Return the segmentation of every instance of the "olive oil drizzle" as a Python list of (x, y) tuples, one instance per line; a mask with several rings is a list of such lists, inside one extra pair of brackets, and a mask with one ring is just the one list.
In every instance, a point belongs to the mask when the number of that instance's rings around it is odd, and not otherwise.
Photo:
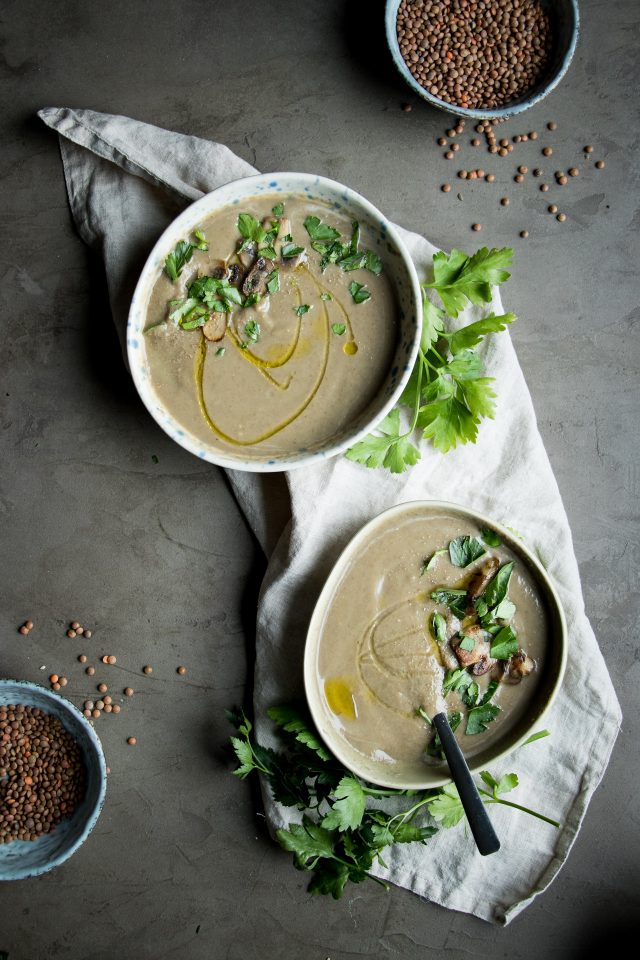
[[(195, 371), (195, 377), (199, 407), (207, 424), (214, 433), (229, 444), (240, 446), (251, 446), (270, 438), (296, 420), (308, 406), (318, 391), (325, 376), (329, 356), (330, 338), (329, 316), (326, 307), (323, 303), (324, 322), (323, 326), (324, 336), (324, 348), (320, 372), (310, 392), (297, 409), (284, 420), (255, 438), (248, 440), (242, 440), (232, 437), (224, 432), (215, 422), (209, 413), (204, 396), (203, 378), (204, 374), (204, 368), (207, 352), (207, 341), (203, 334), (196, 354)], [(244, 355), (245, 350), (239, 347)]]

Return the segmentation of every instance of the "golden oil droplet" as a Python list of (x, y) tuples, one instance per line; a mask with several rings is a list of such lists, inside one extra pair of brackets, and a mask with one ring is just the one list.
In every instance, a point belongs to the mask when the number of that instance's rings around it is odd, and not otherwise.
[(356, 708), (352, 692), (348, 684), (343, 680), (339, 678), (334, 678), (329, 680), (325, 681), (324, 687), (325, 697), (330, 710), (335, 714), (349, 719), (356, 719)]
[(352, 341), (349, 341), (343, 345), (343, 351), (346, 355), (351, 356), (355, 355), (358, 351), (358, 347), (356, 343)]

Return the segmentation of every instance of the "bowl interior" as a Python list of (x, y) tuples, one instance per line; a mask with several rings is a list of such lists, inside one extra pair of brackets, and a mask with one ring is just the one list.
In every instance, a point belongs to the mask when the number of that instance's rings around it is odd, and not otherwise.
[(65, 728), (74, 738), (80, 747), (85, 765), (87, 780), (85, 797), (71, 818), (65, 819), (50, 833), (35, 841), (16, 841), (0, 845), (0, 880), (18, 879), (35, 876), (44, 873), (68, 859), (89, 835), (99, 816), (104, 800), (106, 789), (106, 767), (101, 745), (94, 730), (73, 704), (37, 685), (24, 681), (2, 680), (0, 684), (0, 705), (21, 704), (37, 708), (59, 719)]
[(322, 590), (311, 619), (305, 647), (304, 670), (305, 689), (311, 714), (319, 732), (331, 752), (349, 769), (364, 779), (382, 786), (405, 789), (425, 789), (447, 783), (451, 778), (446, 764), (425, 764), (418, 774), (409, 779), (406, 775), (399, 774), (387, 763), (379, 763), (359, 752), (337, 732), (328, 710), (317, 667), (323, 625), (337, 586), (345, 570), (357, 557), (363, 546), (377, 535), (378, 530), (392, 515), (405, 514), (422, 518), (447, 512), (495, 530), (499, 533), (505, 546), (511, 550), (532, 574), (545, 604), (549, 629), (548, 647), (543, 673), (525, 714), (496, 741), (468, 761), (471, 771), (482, 770), (489, 763), (513, 751), (532, 733), (537, 730), (543, 716), (549, 708), (561, 684), (566, 661), (566, 628), (562, 608), (556, 593), (545, 571), (533, 554), (505, 528), (493, 520), (460, 505), (435, 501), (418, 501), (398, 505), (377, 516), (361, 529), (346, 547), (333, 568)]
[(387, 42), (396, 67), (415, 93), (436, 107), (454, 115), (476, 119), (486, 119), (506, 117), (519, 114), (544, 98), (562, 79), (573, 57), (579, 34), (579, 16), (577, 0), (539, 0), (549, 16), (553, 32), (551, 53), (547, 67), (534, 85), (522, 95), (497, 108), (491, 109), (468, 109), (443, 101), (422, 87), (413, 76), (401, 54), (396, 31), (397, 15), (401, 0), (387, 0), (385, 19)]
[[(145, 264), (131, 304), (127, 333), (128, 354), (131, 371), (138, 391), (149, 412), (171, 438), (199, 457), (225, 467), (258, 472), (278, 471), (308, 464), (315, 460), (336, 455), (361, 438), (383, 418), (397, 400), (409, 377), (419, 345), (421, 318), (421, 302), (419, 281), (411, 259), (395, 229), (375, 207), (350, 188), (322, 177), (296, 173), (277, 173), (249, 177), (226, 184), (191, 205), (163, 233)], [(165, 258), (179, 240), (191, 234), (202, 222), (204, 218), (229, 205), (239, 205), (265, 193), (283, 196), (294, 194), (325, 203), (367, 226), (375, 238), (377, 252), (384, 258), (385, 268), (394, 283), (398, 314), (398, 335), (396, 351), (381, 389), (372, 402), (343, 430), (326, 441), (279, 456), (267, 458), (231, 453), (216, 446), (213, 436), (211, 443), (205, 444), (182, 427), (160, 401), (151, 383), (143, 332), (149, 299), (156, 281), (164, 266)]]

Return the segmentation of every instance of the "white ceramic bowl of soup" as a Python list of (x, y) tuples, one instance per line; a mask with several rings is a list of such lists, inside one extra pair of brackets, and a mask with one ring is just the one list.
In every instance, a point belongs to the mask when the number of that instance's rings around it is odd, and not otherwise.
[[(224, 467), (257, 472), (282, 471), (318, 462), (343, 452), (373, 429), (394, 406), (409, 378), (419, 347), (421, 324), (421, 293), (417, 273), (407, 250), (394, 227), (376, 207), (349, 187), (323, 177), (300, 173), (275, 173), (256, 175), (225, 184), (188, 207), (164, 232), (150, 254), (142, 272), (131, 303), (127, 332), (128, 359), (134, 382), (143, 402), (155, 420), (169, 436), (196, 456)], [(383, 272), (392, 285), (396, 308), (387, 320), (393, 327), (394, 346), (388, 357), (387, 367), (373, 395), (363, 399), (362, 409), (353, 408), (339, 429), (315, 436), (309, 426), (305, 442), (274, 452), (222, 443), (213, 431), (204, 437), (200, 429), (191, 428), (175, 414), (156, 387), (150, 361), (150, 347), (145, 331), (149, 323), (149, 307), (156, 285), (162, 277), (165, 259), (179, 241), (187, 239), (212, 216), (229, 210), (252, 213), (252, 202), (264, 203), (270, 197), (275, 205), (290, 198), (301, 199), (326, 210), (329, 223), (333, 212), (345, 222), (358, 220), (383, 264)], [(228, 410), (245, 402), (241, 389), (231, 387), (227, 402), (221, 405)], [(344, 276), (350, 281), (367, 282), (366, 271), (358, 270)], [(217, 355), (213, 350), (206, 360), (215, 377)], [(223, 256), (225, 251), (215, 252), (216, 237), (207, 236), (211, 253)], [(265, 401), (252, 402), (258, 412), (268, 408), (268, 395)], [(295, 241), (309, 245), (309, 237), (294, 237)], [(352, 313), (358, 318), (361, 306), (355, 306)], [(365, 356), (362, 350), (358, 362), (362, 365)], [(323, 413), (331, 406), (324, 399)], [(331, 303), (323, 303), (322, 308), (331, 309)], [(338, 395), (330, 402), (341, 403)]]
[[(442, 697), (442, 647), (429, 637), (432, 611), (444, 611), (429, 596), (439, 586), (464, 588), (480, 564), (493, 555), (503, 563), (515, 561), (508, 594), (517, 606), (512, 622), (519, 641), (535, 661), (535, 671), (517, 683), (499, 683), (493, 700), (502, 711), (479, 737), (465, 735), (464, 719), (456, 735), (472, 771), (478, 771), (517, 748), (540, 727), (562, 683), (567, 655), (565, 618), (556, 591), (540, 562), (519, 538), (497, 522), (465, 507), (446, 502), (418, 501), (395, 505), (366, 524), (345, 548), (332, 570), (320, 594), (309, 625), (304, 658), (305, 689), (312, 718), (327, 747), (348, 769), (369, 782), (396, 789), (429, 789), (451, 780), (445, 761), (428, 757), (425, 751), (431, 735), (429, 726), (415, 712), (419, 705), (431, 713), (455, 709), (451, 694)], [(466, 568), (453, 567), (447, 554), (438, 556), (430, 571), (423, 572), (422, 563), (458, 536), (478, 536), (482, 529), (493, 531), (502, 542)], [(476, 678), (482, 694), (493, 674)], [(431, 710), (419, 700), (434, 694)]]

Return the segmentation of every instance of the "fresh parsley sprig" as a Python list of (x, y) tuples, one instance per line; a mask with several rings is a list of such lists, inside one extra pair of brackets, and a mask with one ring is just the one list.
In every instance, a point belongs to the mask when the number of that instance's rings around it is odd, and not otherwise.
[[(303, 812), (302, 822), (275, 831), (279, 844), (293, 855), (295, 868), (311, 873), (309, 892), (328, 894), (339, 900), (348, 882), (358, 883), (368, 879), (388, 886), (370, 872), (376, 862), (384, 866), (383, 849), (398, 843), (426, 843), (440, 828), (453, 827), (463, 819), (464, 812), (457, 790), (452, 783), (437, 789), (418, 791), (379, 788), (362, 780), (341, 766), (320, 741), (306, 712), (296, 706), (286, 705), (269, 709), (268, 715), (276, 726), (283, 744), (283, 750), (264, 748), (256, 741), (251, 723), (243, 712), (234, 709), (226, 715), (239, 734), (230, 740), (240, 765), (232, 772), (241, 779), (257, 771), (265, 778), (275, 799), (285, 806), (296, 807)], [(557, 827), (558, 823), (540, 814), (501, 798), (501, 794), (514, 789), (519, 780), (514, 773), (497, 780), (485, 770), (481, 777), (492, 792), (480, 789), (486, 803), (502, 803), (528, 813)], [(380, 808), (385, 800), (402, 809), (392, 813)], [(543, 730), (527, 743), (546, 735)], [(419, 814), (426, 815), (428, 820), (417, 820)], [(408, 806), (401, 801), (410, 797)]]
[[(393, 473), (401, 473), (420, 459), (420, 451), (408, 441), (417, 427), (421, 430), (423, 439), (431, 441), (443, 454), (460, 444), (477, 441), (479, 423), (485, 418), (494, 418), (496, 394), (493, 389), (494, 378), (485, 377), (483, 360), (474, 348), (488, 335), (502, 331), (516, 319), (515, 314), (491, 315), (455, 331), (445, 330), (445, 315), (456, 318), (468, 303), (479, 304), (491, 301), (491, 288), (508, 280), (513, 251), (509, 248), (495, 249), (481, 248), (472, 257), (454, 248), (448, 256), (443, 251), (433, 256), (434, 280), (422, 284), (423, 318), (422, 336), (417, 359), (409, 381), (399, 401), (399, 406), (409, 407), (409, 428), (400, 430), (399, 417), (392, 421), (398, 428), (390, 433), (388, 416), (378, 427), (376, 433), (370, 434), (347, 451), (347, 457), (368, 467), (386, 466)], [(440, 308), (428, 298), (429, 289), (438, 294), (445, 309)]]
[(173, 252), (166, 257), (164, 269), (167, 275), (173, 283), (177, 280), (185, 264), (191, 260), (194, 250), (208, 251), (208, 243), (203, 232), (196, 229), (194, 233), (194, 241), (181, 240), (176, 245)]

